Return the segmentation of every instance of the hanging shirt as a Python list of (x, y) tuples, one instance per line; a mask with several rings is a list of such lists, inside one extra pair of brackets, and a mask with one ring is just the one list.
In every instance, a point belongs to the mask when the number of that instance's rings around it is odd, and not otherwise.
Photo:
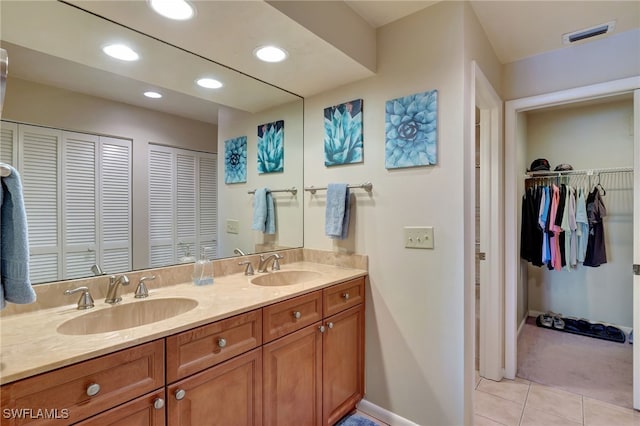
[(577, 262), (584, 262), (586, 254), (588, 241), (589, 228), (584, 191), (581, 187), (578, 192), (578, 196), (576, 206), (576, 221), (577, 227), (576, 231), (577, 241)]
[(597, 186), (588, 196), (586, 201), (587, 215), (589, 223), (589, 232), (586, 255), (583, 264), (587, 266), (597, 267), (607, 262), (605, 244), (603, 219), (606, 215), (606, 209), (601, 197), (599, 188)]
[(548, 231), (550, 236), (549, 243), (550, 243), (551, 259), (550, 269), (560, 270), (562, 267), (558, 232), (560, 228), (555, 226), (555, 219), (557, 216), (560, 194), (560, 189), (556, 185), (552, 185), (552, 196)]
[(542, 244), (541, 249), (542, 263), (547, 264), (551, 259), (551, 255), (549, 247), (549, 237), (546, 226), (550, 205), (551, 198), (550, 197), (549, 187), (544, 187), (541, 196), (538, 219), (538, 223), (540, 230), (542, 233)]
[(577, 267), (577, 233), (576, 210), (576, 193), (575, 189), (571, 187), (569, 193), (569, 212), (568, 217), (570, 237), (569, 240), (569, 265), (571, 269)]
[(554, 225), (554, 230), (557, 234), (558, 238), (558, 247), (559, 249), (561, 262), (560, 263), (562, 268), (566, 265), (565, 236), (566, 235), (562, 226), (566, 212), (566, 202), (567, 186), (563, 183), (559, 188), (558, 208), (557, 211)]

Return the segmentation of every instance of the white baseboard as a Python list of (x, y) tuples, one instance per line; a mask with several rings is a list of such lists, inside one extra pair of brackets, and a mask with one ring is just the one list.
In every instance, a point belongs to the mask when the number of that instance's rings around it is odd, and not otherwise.
[(370, 402), (363, 398), (357, 405), (357, 409), (368, 415), (392, 426), (418, 426), (417, 424)]
[[(611, 325), (616, 327), (623, 331), (627, 336), (627, 338), (629, 334), (632, 330), (632, 327), (627, 327), (609, 323), (602, 323), (606, 325)], [(527, 315), (536, 318), (540, 315), (544, 313), (544, 312), (537, 311), (533, 310), (529, 310)], [(518, 333), (521, 332), (519, 328)], [(520, 327), (524, 326), (523, 325), (522, 323)]]

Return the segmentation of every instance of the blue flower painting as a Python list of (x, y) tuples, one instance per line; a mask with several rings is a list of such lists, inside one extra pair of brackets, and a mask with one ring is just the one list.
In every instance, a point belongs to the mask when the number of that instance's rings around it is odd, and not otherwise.
[(437, 106), (437, 90), (433, 90), (395, 99), (386, 102), (386, 124), (385, 128), (386, 136), (386, 169), (433, 165), (437, 163), (437, 123), (438, 119)]
[(325, 165), (329, 166), (363, 162), (363, 156), (362, 99), (358, 99), (335, 106), (329, 107), (324, 109), (324, 126), (325, 130), (324, 141), (324, 149)]
[(284, 168), (284, 155), (283, 151), (284, 137), (284, 121), (280, 120), (275, 122), (263, 124), (258, 127), (258, 173), (263, 173), (282, 172)]
[(226, 184), (247, 182), (247, 165), (246, 161), (247, 157), (247, 136), (241, 136), (224, 141), (225, 147), (225, 182)]

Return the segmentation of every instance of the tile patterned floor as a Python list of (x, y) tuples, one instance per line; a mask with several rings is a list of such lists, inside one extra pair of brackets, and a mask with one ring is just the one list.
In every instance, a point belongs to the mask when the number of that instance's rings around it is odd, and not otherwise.
[(476, 371), (475, 405), (474, 422), (476, 426), (619, 426), (640, 426), (640, 412), (600, 401), (518, 378), (514, 380), (504, 380), (497, 382), (479, 377)]

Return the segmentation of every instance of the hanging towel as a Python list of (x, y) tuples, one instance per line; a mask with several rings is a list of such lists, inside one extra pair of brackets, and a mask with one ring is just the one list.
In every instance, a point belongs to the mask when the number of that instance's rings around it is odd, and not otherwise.
[(264, 233), (271, 234), (275, 234), (275, 212), (273, 198), (268, 188), (259, 188), (255, 190), (254, 199), (254, 212), (252, 229), (260, 231)]
[(11, 175), (2, 178), (0, 202), (0, 309), (4, 308), (7, 302), (22, 304), (32, 303), (37, 299), (29, 278), (29, 254), (27, 221), (23, 198), (22, 186), (19, 174), (14, 168), (10, 167)]
[(334, 183), (336, 184), (329, 184), (327, 190), (326, 210), (325, 219), (325, 232), (328, 237), (334, 239), (346, 239), (348, 233), (349, 213), (350, 209), (349, 204), (349, 190), (347, 184)]

